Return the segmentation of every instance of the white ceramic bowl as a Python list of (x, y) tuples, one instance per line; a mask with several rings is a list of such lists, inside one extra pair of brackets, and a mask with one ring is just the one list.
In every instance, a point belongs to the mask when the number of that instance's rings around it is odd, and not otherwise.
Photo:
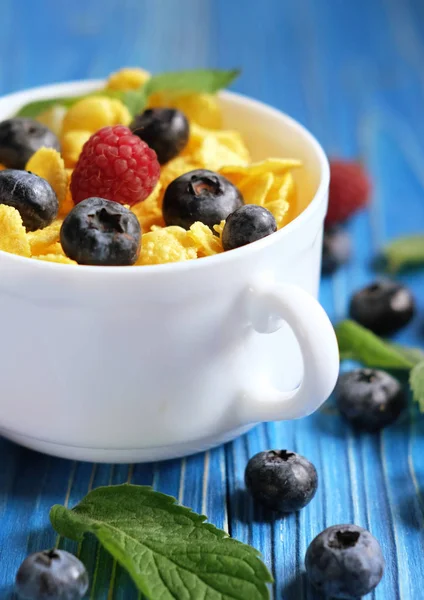
[[(338, 351), (333, 329), (317, 300), (323, 225), (327, 203), (329, 168), (323, 150), (309, 132), (286, 115), (254, 100), (227, 92), (221, 95), (226, 125), (242, 132), (255, 160), (271, 156), (299, 157), (306, 165), (299, 179), (299, 202), (308, 207), (281, 231), (248, 246), (220, 255), (181, 263), (139, 267), (95, 267), (67, 266), (28, 259), (0, 252), (0, 353), (2, 400), (0, 407), (0, 432), (5, 436), (31, 448), (72, 459), (118, 462), (158, 460), (196, 452), (233, 438), (259, 421), (297, 418), (312, 412), (330, 395), (338, 374)], [(34, 99), (83, 93), (98, 87), (100, 82), (76, 82), (43, 87), (0, 98), (0, 120), (9, 117), (22, 105)]]

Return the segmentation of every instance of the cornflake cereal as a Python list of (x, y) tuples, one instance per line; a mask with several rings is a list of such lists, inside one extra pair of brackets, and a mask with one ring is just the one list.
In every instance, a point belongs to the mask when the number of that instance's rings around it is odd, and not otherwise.
[(35, 119), (48, 127), (60, 138), (62, 131), (63, 120), (68, 110), (63, 106), (59, 105), (55, 105), (39, 114)]
[(224, 251), (223, 249), (220, 237), (216, 236), (206, 224), (199, 222), (195, 222), (190, 228), (187, 233), (187, 236), (194, 242), (197, 253), (197, 257), (201, 257), (210, 256)]
[(42, 255), (34, 257), (35, 259), (43, 261), (56, 263), (70, 265), (77, 265), (77, 263), (64, 255), (54, 254), (45, 254), (47, 255)]
[(81, 130), (93, 133), (104, 127), (114, 125), (128, 125), (132, 120), (131, 115), (126, 107), (120, 100), (112, 98), (104, 97), (100, 96), (89, 96), (80, 100), (70, 107), (64, 118), (62, 130), (63, 135), (70, 131)]
[[(233, 129), (223, 129), (221, 109), (216, 95), (201, 93), (178, 93), (174, 90), (155, 93), (148, 98), (148, 108), (174, 108), (183, 112), (189, 121), (190, 129), (189, 140), (177, 156), (162, 166), (159, 181), (147, 199), (128, 208), (137, 218), (142, 229), (141, 250), (136, 265), (140, 266), (191, 260), (223, 253), (222, 238), (225, 219), (211, 228), (199, 220), (186, 229), (175, 226), (166, 226), (162, 211), (163, 198), (168, 185), (178, 177), (198, 169), (206, 169), (224, 177), (237, 187), (245, 204), (256, 204), (272, 212), (279, 229), (296, 217), (299, 212), (296, 180), (292, 173), (303, 166), (296, 158), (271, 157), (258, 162), (252, 162), (249, 150), (240, 132)], [(60, 242), (60, 231), (64, 219), (74, 206), (70, 185), (73, 170), (77, 165), (84, 145), (93, 133), (106, 126), (129, 125), (133, 118), (125, 104), (120, 99), (124, 91), (140, 89), (150, 77), (150, 73), (140, 68), (124, 68), (110, 74), (105, 87), (106, 93), (102, 96), (101, 90), (76, 101), (69, 109), (58, 104), (39, 114), (37, 120), (49, 127), (61, 140), (61, 153), (51, 148), (40, 148), (28, 161), (26, 169), (47, 180), (55, 191), (59, 201), (58, 215), (52, 224), (43, 229), (27, 233), (19, 213), (15, 208), (0, 204), (0, 250), (59, 264), (77, 264), (66, 256)], [(122, 177), (119, 182), (131, 189), (129, 182), (133, 180), (127, 147), (118, 150), (124, 154), (113, 154), (118, 148), (113, 147), (108, 150), (119, 159), (111, 164), (107, 177)], [(6, 168), (0, 164), (0, 171)]]
[(81, 130), (72, 130), (64, 134), (61, 139), (61, 149), (66, 168), (74, 168), (84, 145), (91, 135), (91, 131)]
[(0, 250), (26, 257), (31, 257), (30, 247), (25, 228), (22, 223), (22, 219), (19, 213), (15, 208), (5, 205), (0, 205)]
[(64, 162), (60, 154), (55, 149), (42, 147), (34, 153), (26, 165), (26, 170), (31, 172), (43, 178), (49, 182), (56, 194), (59, 202), (59, 207), (64, 203), (67, 191), (68, 183), (68, 176), (66, 172)]
[(142, 86), (150, 77), (150, 73), (140, 68), (123, 68), (111, 74), (107, 80), (106, 89), (115, 90), (134, 90)]
[(218, 101), (215, 95), (202, 93), (182, 94), (177, 94), (174, 92), (161, 92), (152, 95), (149, 99), (148, 104), (149, 107), (156, 107), (175, 108), (183, 112), (189, 120), (189, 121), (203, 127), (214, 129), (220, 129), (222, 125), (222, 112)]
[(163, 187), (160, 181), (146, 200), (135, 205), (132, 208), (140, 223), (143, 232), (149, 232), (154, 226), (164, 227), (165, 225), (163, 218), (162, 211)]
[(154, 228), (151, 232), (147, 233), (142, 236), (142, 244), (140, 256), (136, 264), (139, 265), (149, 265), (184, 261), (197, 258), (196, 246), (192, 239), (188, 236), (187, 231), (180, 227), (174, 226), (163, 228)]
[(51, 224), (43, 229), (27, 233), (27, 238), (32, 256), (36, 256), (52, 252), (48, 249), (55, 243), (59, 242), (60, 236), (60, 231), (63, 220), (61, 219), (57, 219)]

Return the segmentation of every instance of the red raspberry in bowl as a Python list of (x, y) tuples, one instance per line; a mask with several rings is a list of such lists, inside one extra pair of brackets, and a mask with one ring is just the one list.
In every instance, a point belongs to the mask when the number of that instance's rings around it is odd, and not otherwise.
[(98, 197), (124, 204), (133, 205), (147, 198), (154, 188), (160, 176), (160, 166), (155, 152), (143, 141), (124, 126), (119, 125), (105, 127), (93, 134), (85, 144), (78, 161), (72, 174), (71, 185), (72, 200), (76, 204), (90, 197)]

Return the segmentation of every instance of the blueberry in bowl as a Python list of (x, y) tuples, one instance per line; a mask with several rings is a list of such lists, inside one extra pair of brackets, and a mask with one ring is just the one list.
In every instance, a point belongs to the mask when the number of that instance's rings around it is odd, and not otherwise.
[(26, 164), (33, 154), (41, 147), (50, 147), (60, 151), (60, 146), (59, 141), (56, 135), (45, 125), (33, 119), (20, 117), (16, 117), (0, 122), (0, 163), (8, 168), (15, 169), (24, 169)]
[(61, 227), (60, 238), (64, 252), (71, 259), (80, 264), (89, 265), (99, 265), (120, 266), (131, 265), (136, 262), (140, 252), (141, 232), (141, 227), (135, 215), (121, 204), (100, 198), (89, 198), (76, 205), (66, 217)]
[(182, 175), (170, 183), (165, 192), (162, 209), (165, 222), (167, 226), (176, 225), (188, 230), (197, 220), (212, 228), (219, 223), (244, 204), (240, 191), (228, 180), (218, 173), (204, 169), (198, 169)]
[(249, 204), (239, 208), (228, 216), (222, 234), (222, 243), (225, 251), (234, 249), (248, 244), (274, 233), (277, 229), (277, 225), (274, 216), (267, 209), (257, 205)]
[(149, 147), (155, 151), (159, 162), (161, 165), (165, 164), (175, 157), (184, 149), (188, 142), (190, 130), (188, 121), (184, 113), (176, 109), (164, 108), (147, 109), (142, 113), (136, 116), (130, 125), (131, 131), (141, 139), (147, 143)]
[(33, 231), (44, 228), (53, 222), (57, 215), (59, 206), (57, 196), (50, 184), (44, 179), (32, 173), (26, 171), (15, 169), (7, 169), (0, 172), (0, 204), (4, 204), (15, 208), (20, 214), (24, 225), (27, 231)]

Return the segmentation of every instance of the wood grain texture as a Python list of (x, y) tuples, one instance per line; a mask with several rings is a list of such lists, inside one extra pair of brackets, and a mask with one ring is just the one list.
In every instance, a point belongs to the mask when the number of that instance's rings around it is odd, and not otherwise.
[[(349, 293), (374, 278), (369, 261), (382, 242), (401, 234), (424, 230), (424, 4), (419, 0), (295, 0), (154, 0), (75, 0), (71, 3), (49, 0), (1, 0), (2, 34), (0, 38), (0, 94), (54, 81), (104, 76), (123, 65), (139, 65), (154, 71), (206, 66), (243, 68), (243, 75), (234, 88), (281, 108), (312, 129), (330, 154), (362, 158), (368, 165), (375, 183), (374, 203), (370, 211), (354, 219), (349, 227), (355, 239), (355, 262), (321, 284), (321, 301), (334, 320), (344, 317)], [(17, 567), (28, 553), (54, 545), (57, 537), (49, 525), (48, 512), (53, 503), (75, 504), (93, 487), (124, 482), (147, 484), (172, 495), (195, 510), (205, 512), (212, 523), (229, 531), (233, 536), (258, 548), (275, 575), (274, 598), (286, 600), (320, 600), (303, 576), (303, 558), (309, 541), (325, 527), (340, 522), (354, 522), (370, 529), (381, 542), (388, 566), (381, 584), (370, 597), (374, 600), (419, 600), (424, 597), (423, 525), (424, 491), (424, 419), (413, 405), (400, 421), (380, 435), (357, 435), (339, 418), (331, 400), (317, 414), (300, 421), (262, 425), (233, 443), (187, 459), (147, 465), (118, 466), (85, 464), (49, 458), (0, 440), (0, 598), (12, 598), (12, 586)], [(253, 506), (244, 493), (244, 467), (251, 454), (268, 447), (286, 447), (312, 458), (319, 472), (320, 486), (315, 500), (299, 514), (280, 519)], [(106, 600), (139, 598), (128, 577), (91, 538), (80, 546), (62, 539), (61, 546), (80, 555), (92, 574), (91, 598)], [(400, 341), (423, 346), (424, 273), (401, 276), (416, 294), (420, 315), (412, 326), (398, 336)]]

